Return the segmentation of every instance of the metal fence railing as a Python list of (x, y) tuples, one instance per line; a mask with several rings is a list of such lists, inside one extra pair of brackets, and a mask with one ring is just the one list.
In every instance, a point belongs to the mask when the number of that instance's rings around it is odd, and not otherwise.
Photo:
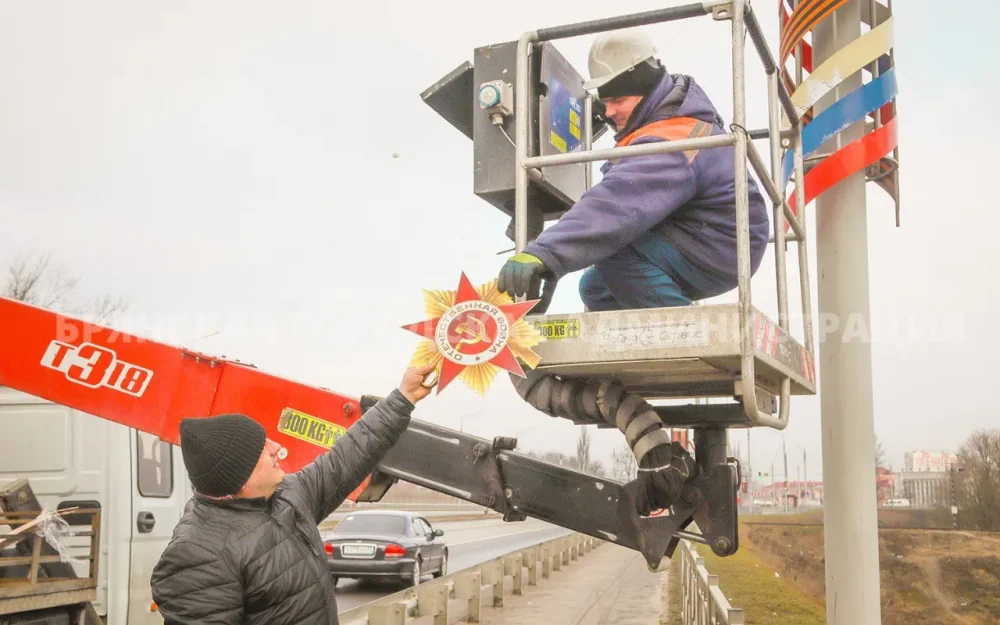
[(682, 539), (677, 550), (680, 558), (681, 582), (681, 612), (683, 625), (745, 625), (743, 609), (732, 607), (719, 585), (718, 576), (709, 573), (704, 564), (704, 560), (698, 553), (694, 543)]

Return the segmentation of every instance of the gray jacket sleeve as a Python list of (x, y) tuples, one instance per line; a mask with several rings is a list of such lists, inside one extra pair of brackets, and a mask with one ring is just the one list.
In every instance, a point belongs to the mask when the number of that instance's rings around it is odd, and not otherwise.
[(322, 455), (288, 479), (287, 491), (292, 491), (314, 516), (317, 523), (328, 517), (371, 472), (396, 442), (408, 425), (414, 406), (397, 388), (367, 411), (333, 446), (330, 451)]
[(227, 561), (225, 554), (198, 544), (193, 541), (185, 540), (170, 543), (155, 566), (151, 576), (152, 596), (166, 625), (193, 625), (197, 624), (240, 625), (244, 624), (244, 601), (242, 581)]

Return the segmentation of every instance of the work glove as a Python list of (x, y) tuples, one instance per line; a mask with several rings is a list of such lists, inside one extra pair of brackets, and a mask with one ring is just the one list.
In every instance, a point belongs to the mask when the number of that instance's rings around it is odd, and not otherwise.
[(536, 279), (540, 279), (541, 275), (546, 272), (546, 268), (542, 261), (533, 255), (522, 252), (510, 258), (504, 265), (499, 274), (497, 286), (498, 291), (506, 293), (512, 297), (526, 296), (533, 286), (537, 285)]

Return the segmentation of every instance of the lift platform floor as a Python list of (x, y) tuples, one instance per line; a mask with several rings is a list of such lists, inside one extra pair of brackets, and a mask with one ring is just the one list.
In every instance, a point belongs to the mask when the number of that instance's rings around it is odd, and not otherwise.
[[(580, 378), (598, 378), (613, 377), (647, 399), (671, 399), (709, 397), (733, 397), (735, 385), (741, 378), (741, 340), (738, 303), (700, 306), (561, 314), (529, 315), (524, 318), (546, 339), (532, 349), (540, 356), (539, 371)], [(754, 307), (748, 329), (753, 337), (756, 386), (775, 395), (779, 394), (782, 376), (789, 376), (792, 395), (814, 395), (816, 391), (814, 360), (804, 346)]]

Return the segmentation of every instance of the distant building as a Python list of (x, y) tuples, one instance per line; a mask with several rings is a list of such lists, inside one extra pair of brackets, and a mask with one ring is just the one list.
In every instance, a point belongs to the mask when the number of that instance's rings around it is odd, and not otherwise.
[(878, 506), (884, 505), (889, 500), (893, 498), (895, 489), (896, 477), (890, 470), (884, 467), (876, 467), (876, 493)]
[(958, 456), (950, 452), (940, 451), (927, 451), (920, 450), (916, 451), (905, 452), (904, 457), (904, 472), (941, 472), (950, 470), (950, 468), (958, 463)]
[(775, 506), (783, 507), (783, 499), (787, 496), (788, 508), (811, 505), (821, 505), (823, 498), (823, 481), (791, 481), (789, 482), (777, 482), (765, 485), (757, 485), (751, 495), (751, 500), (754, 505)]
[(931, 508), (950, 505), (950, 481), (951, 475), (949, 471), (903, 471), (895, 474), (895, 487), (894, 498), (908, 500), (910, 506), (916, 508)]

